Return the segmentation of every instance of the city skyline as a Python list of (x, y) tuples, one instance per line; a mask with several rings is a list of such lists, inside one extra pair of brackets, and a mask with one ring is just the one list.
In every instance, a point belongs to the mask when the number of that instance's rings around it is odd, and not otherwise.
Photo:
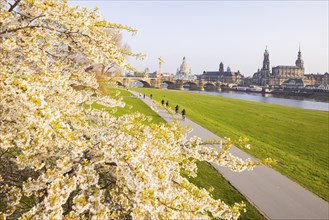
[(305, 74), (314, 73), (323, 73), (328, 71), (328, 1), (290, 1), (286, 2), (278, 1), (263, 2), (259, 1), (209, 1), (205, 2), (197, 1), (115, 1), (111, 2), (97, 1), (68, 1), (72, 5), (79, 5), (90, 8), (98, 7), (100, 12), (104, 18), (111, 22), (127, 25), (139, 30), (138, 34), (134, 36), (124, 33), (122, 40), (131, 47), (133, 52), (144, 52), (148, 58), (144, 61), (128, 60), (137, 70), (142, 71), (148, 67), (151, 71), (155, 71), (159, 68), (157, 58), (161, 56), (164, 61), (162, 72), (176, 73), (176, 69), (180, 66), (184, 55), (193, 74), (200, 74), (204, 71), (217, 71), (220, 61), (224, 63), (226, 69), (229, 65), (232, 71), (239, 71), (246, 76), (252, 76), (258, 69), (262, 67), (263, 55), (266, 45), (269, 52), (270, 66), (285, 65), (294, 65), (300, 45), (303, 58), (305, 62)]

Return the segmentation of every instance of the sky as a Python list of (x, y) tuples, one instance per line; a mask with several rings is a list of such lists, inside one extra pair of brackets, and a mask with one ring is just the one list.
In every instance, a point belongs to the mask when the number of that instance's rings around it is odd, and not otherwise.
[(158, 56), (162, 58), (165, 62), (162, 67), (162, 72), (176, 73), (177, 68), (181, 65), (184, 55), (188, 65), (191, 69), (193, 74), (200, 74), (204, 71), (218, 71), (219, 63), (223, 62), (225, 70), (228, 65), (232, 71), (239, 71), (245, 76), (250, 76), (262, 67), (264, 51), (267, 45), (270, 56), (270, 63), (271, 67), (279, 65), (294, 65), (300, 45), (305, 68), (305, 74), (314, 73), (323, 73), (328, 72), (328, 32), (329, 26), (328, 21), (329, 1), (181, 1), (86, 1), (70, 0), (69, 5), (78, 5), (90, 8), (98, 7), (103, 18), (113, 23), (118, 23), (130, 26), (138, 30), (137, 36), (123, 33), (123, 41), (130, 45), (133, 52), (141, 52), (147, 55), (146, 60), (141, 61), (131, 58), (127, 59), (137, 70), (143, 71), (147, 66), (152, 72), (158, 70)]

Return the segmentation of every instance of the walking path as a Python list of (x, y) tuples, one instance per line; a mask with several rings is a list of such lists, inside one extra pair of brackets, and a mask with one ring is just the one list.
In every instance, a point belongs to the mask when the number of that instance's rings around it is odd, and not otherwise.
[[(224, 167), (220, 167), (214, 164), (212, 165), (260, 211), (263, 215), (269, 219), (276, 219), (285, 220), (290, 219), (299, 220), (303, 219), (308, 220), (325, 220), (329, 219), (329, 203), (320, 198), (278, 172), (265, 166), (258, 166), (252, 171), (248, 171), (237, 173), (231, 171)], [(194, 136), (198, 136), (205, 140), (221, 139), (218, 136), (190, 120), (186, 117), (185, 121), (180, 121), (183, 126), (189, 125), (193, 130), (188, 135), (189, 137)], [(231, 150), (232, 154), (243, 159), (250, 158), (254, 158), (236, 147), (232, 147)], [(157, 113), (167, 121), (169, 122), (173, 119), (167, 111), (167, 110), (159, 108)], [(131, 91), (135, 96), (140, 98), (149, 106), (154, 106), (152, 100), (147, 97), (144, 100), (137, 92)]]

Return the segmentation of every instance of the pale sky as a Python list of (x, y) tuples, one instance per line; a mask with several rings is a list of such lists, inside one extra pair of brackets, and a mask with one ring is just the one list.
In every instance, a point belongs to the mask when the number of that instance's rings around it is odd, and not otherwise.
[(238, 70), (247, 77), (262, 67), (263, 55), (266, 45), (270, 55), (270, 63), (271, 67), (279, 65), (294, 65), (297, 58), (298, 47), (300, 43), (305, 67), (305, 73), (321, 73), (328, 72), (328, 1), (85, 1), (70, 0), (68, 4), (84, 6), (90, 8), (99, 7), (101, 15), (110, 22), (124, 24), (138, 29), (138, 34), (134, 36), (124, 34), (124, 41), (131, 46), (133, 52), (141, 52), (147, 55), (147, 60), (139, 61), (132, 59), (128, 60), (136, 69), (143, 71), (147, 66), (152, 72), (158, 70), (158, 63), (157, 58), (161, 56), (165, 62), (162, 67), (162, 72), (176, 73), (176, 69), (180, 66), (184, 55), (193, 74), (200, 74), (204, 71), (214, 71), (218, 70), (219, 63), (223, 61), (225, 69), (230, 66), (233, 72)]

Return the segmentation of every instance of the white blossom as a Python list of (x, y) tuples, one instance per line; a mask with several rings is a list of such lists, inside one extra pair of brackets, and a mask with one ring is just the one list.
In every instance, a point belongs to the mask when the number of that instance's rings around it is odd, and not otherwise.
[[(21, 202), (22, 194), (34, 200), (33, 205), (19, 215), (24, 219), (85, 219), (107, 219), (131, 217), (135, 219), (151, 218), (188, 219), (207, 219), (211, 216), (227, 219), (237, 219), (245, 205), (240, 203), (230, 207), (220, 200), (214, 200), (208, 191), (196, 187), (180, 174), (183, 170), (191, 176), (197, 176), (197, 166), (192, 158), (216, 163), (236, 171), (250, 170), (259, 162), (244, 161), (231, 155), (228, 150), (232, 142), (228, 139), (221, 143), (222, 151), (218, 152), (206, 145), (198, 138), (187, 139), (186, 130), (176, 122), (169, 124), (152, 124), (147, 126), (142, 123), (150, 118), (138, 113), (116, 117), (110, 112), (92, 109), (90, 105), (95, 102), (110, 108), (124, 106), (123, 102), (115, 97), (107, 97), (100, 89), (103, 78), (85, 70), (93, 64), (98, 63), (104, 66), (118, 65), (131, 69), (124, 59), (126, 55), (138, 56), (123, 50), (119, 42), (115, 41), (115, 35), (122, 30), (136, 32), (131, 28), (116, 24), (112, 24), (102, 19), (96, 10), (92, 11), (79, 7), (70, 8), (65, 1), (51, 0), (38, 0), (12, 1), (0, 0), (0, 153), (10, 152), (14, 156), (13, 163), (23, 172), (30, 169), (30, 173), (20, 187), (6, 184), (0, 184), (0, 192), (6, 194), (6, 208), (0, 212), (0, 219), (12, 215)], [(0, 183), (6, 183), (6, 176), (0, 175)], [(19, 4), (12, 9), (14, 2)]]

